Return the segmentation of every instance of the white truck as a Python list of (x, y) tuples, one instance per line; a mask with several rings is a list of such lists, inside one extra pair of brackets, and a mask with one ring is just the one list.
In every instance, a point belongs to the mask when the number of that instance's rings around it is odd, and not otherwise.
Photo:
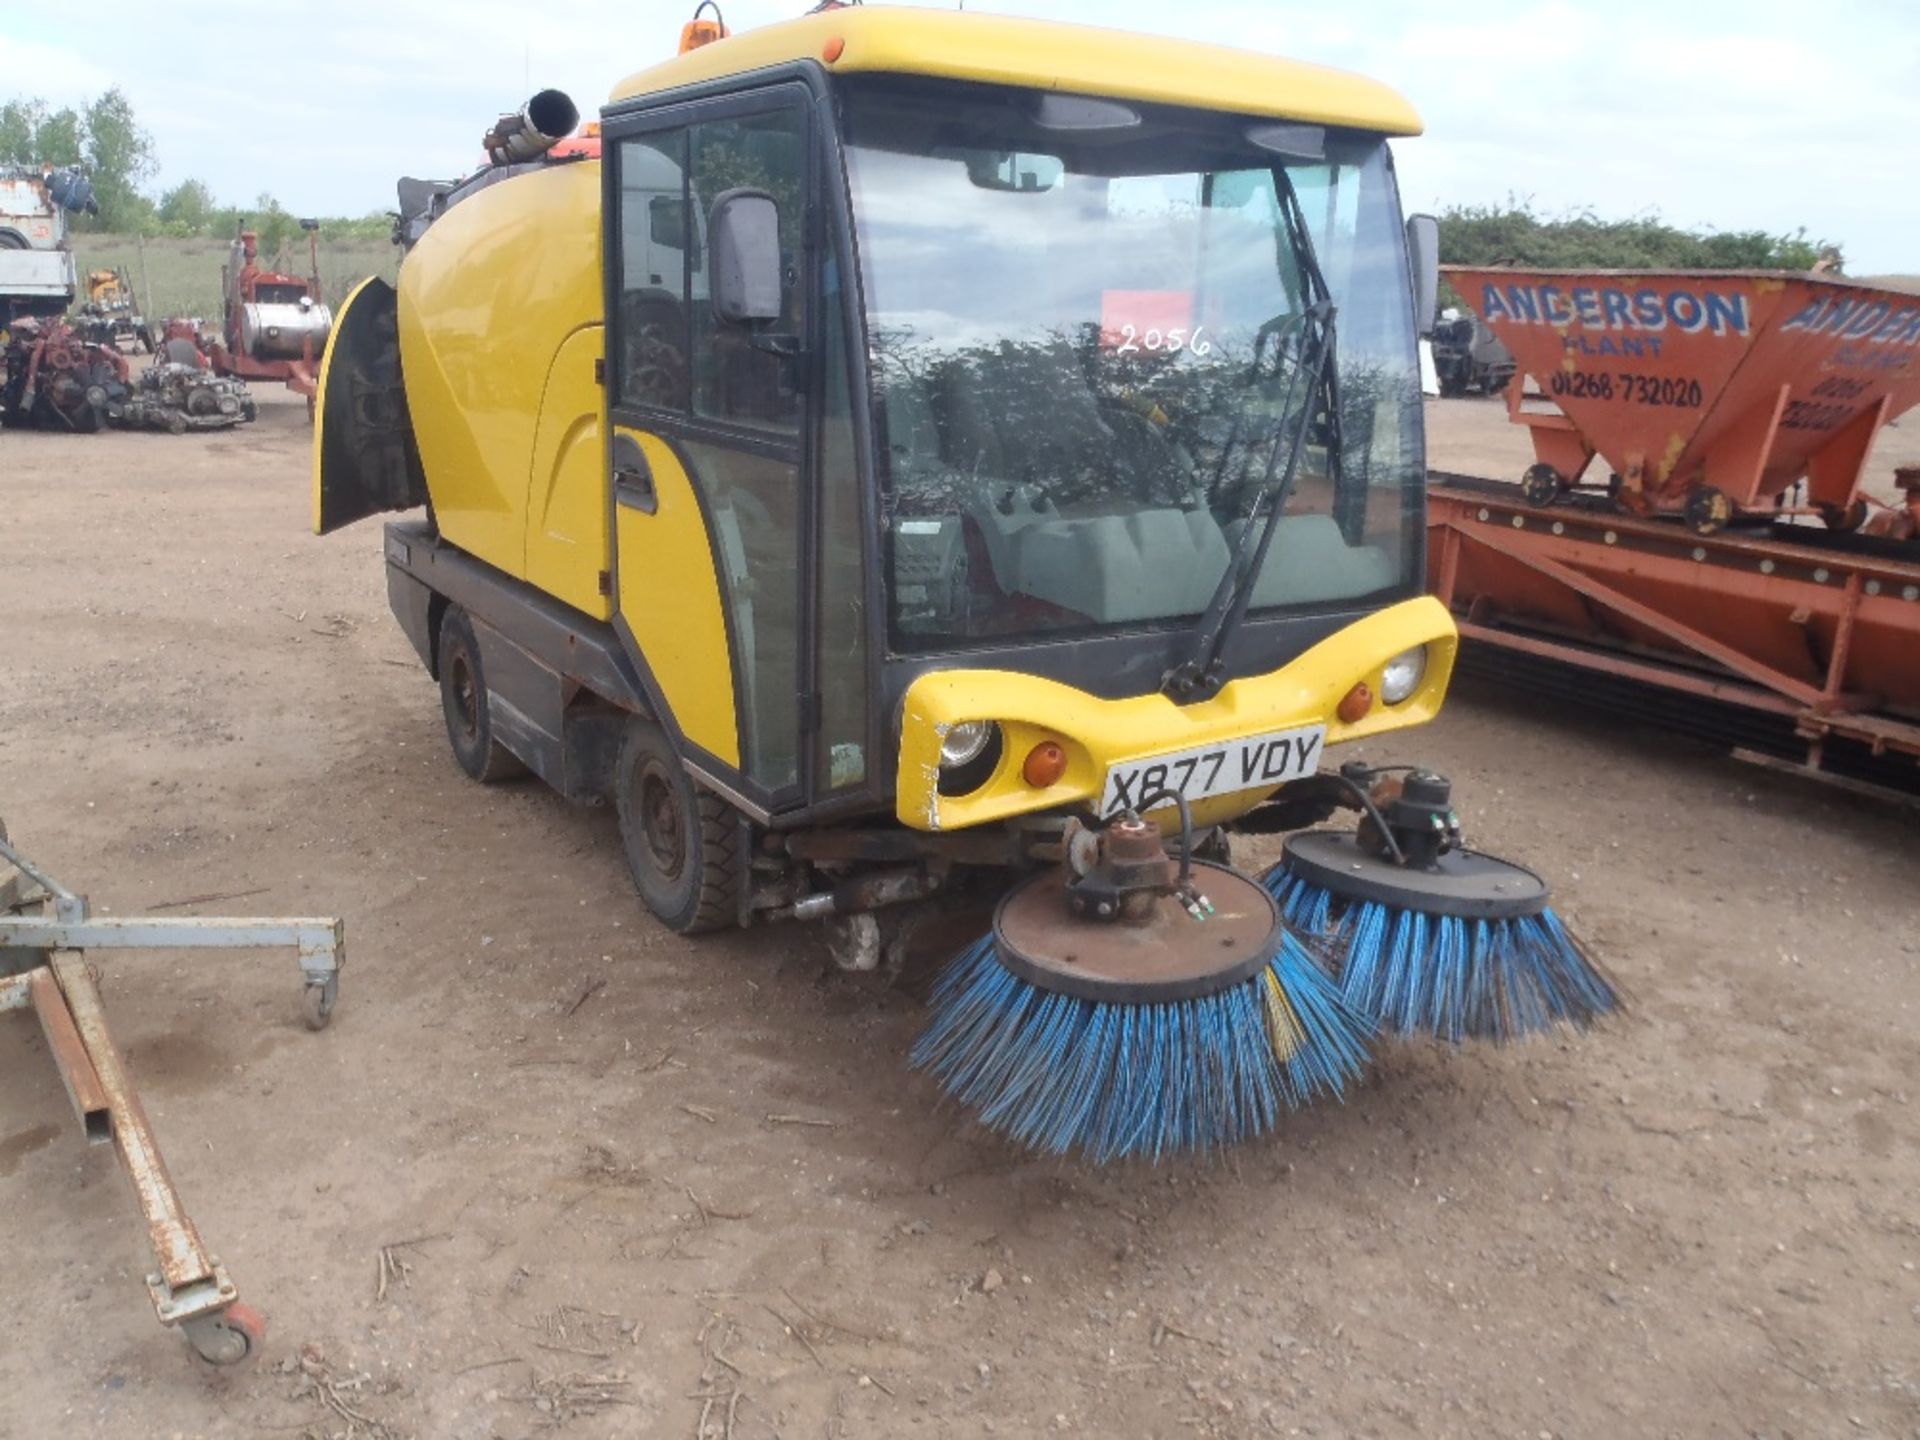
[(77, 276), (67, 237), (67, 212), (95, 213), (96, 208), (90, 184), (77, 166), (62, 169), (0, 165), (0, 332), (10, 327), (14, 319), (35, 315), (57, 316), (68, 310), (77, 292)]

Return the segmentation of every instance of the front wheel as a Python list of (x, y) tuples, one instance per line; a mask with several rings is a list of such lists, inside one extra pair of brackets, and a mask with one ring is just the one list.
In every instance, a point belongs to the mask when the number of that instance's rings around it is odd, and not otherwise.
[(696, 933), (737, 924), (747, 868), (740, 844), (738, 817), (723, 800), (695, 786), (659, 726), (637, 717), (628, 721), (615, 776), (615, 803), (624, 850), (635, 887), (650, 910), (668, 927), (680, 933)]

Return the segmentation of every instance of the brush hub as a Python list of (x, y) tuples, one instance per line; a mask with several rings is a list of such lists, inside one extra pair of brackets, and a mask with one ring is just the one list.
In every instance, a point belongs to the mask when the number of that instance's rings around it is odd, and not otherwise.
[(1175, 899), (1163, 898), (1133, 923), (1115, 924), (1075, 917), (1071, 905), (1069, 871), (1059, 866), (1027, 880), (1008, 893), (997, 908), (993, 929), (997, 959), (1004, 969), (1040, 989), (1101, 1003), (1148, 1004), (1205, 998), (1247, 980), (1272, 960), (1281, 943), (1281, 922), (1276, 902), (1258, 883), (1226, 867), (1195, 860), (1191, 879), (1213, 905), (1212, 915), (1199, 920)]
[(1531, 870), (1500, 858), (1465, 848), (1449, 849), (1422, 866), (1402, 866), (1368, 852), (1351, 831), (1317, 830), (1294, 834), (1285, 841), (1282, 864), (1290, 874), (1348, 900), (1462, 919), (1507, 920), (1536, 915), (1546, 910), (1551, 894), (1549, 885)]

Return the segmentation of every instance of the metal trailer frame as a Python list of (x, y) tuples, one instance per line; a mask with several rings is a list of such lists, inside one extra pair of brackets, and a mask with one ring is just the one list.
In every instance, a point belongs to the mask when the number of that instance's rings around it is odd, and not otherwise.
[[(191, 1347), (210, 1364), (235, 1364), (256, 1353), (264, 1336), (264, 1318), (238, 1299), (238, 1290), (218, 1258), (209, 1253), (179, 1198), (128, 1070), (107, 1025), (104, 1007), (82, 952), (91, 949), (295, 948), (304, 982), (303, 1015), (310, 1029), (323, 1029), (332, 1015), (344, 956), (344, 922), (336, 918), (94, 917), (85, 898), (65, 888), (11, 847), (0, 824), (0, 872), (0, 1010), (33, 1009), (89, 1144), (112, 1144), (146, 1225), (156, 1268), (145, 1278), (159, 1323), (180, 1328)], [(37, 904), (40, 915), (21, 913)]]
[[(1675, 692), (1682, 710), (1720, 704), (1772, 717), (1797, 738), (1801, 759), (1789, 767), (1905, 799), (1920, 785), (1920, 717), (1913, 708), (1913, 684), (1889, 696), (1886, 671), (1920, 633), (1920, 561), (1892, 542), (1833, 535), (1820, 527), (1778, 525), (1759, 533), (1695, 534), (1673, 523), (1632, 517), (1598, 502), (1537, 509), (1512, 485), (1433, 471), (1428, 490), (1429, 575), (1432, 592), (1453, 610), (1462, 638), (1537, 661), (1543, 660)], [(1861, 785), (1834, 768), (1836, 740), (1897, 778), (1892, 785)], [(1764, 754), (1736, 747), (1739, 758), (1774, 764)], [(1673, 594), (1697, 597), (1686, 605), (1660, 600)]]

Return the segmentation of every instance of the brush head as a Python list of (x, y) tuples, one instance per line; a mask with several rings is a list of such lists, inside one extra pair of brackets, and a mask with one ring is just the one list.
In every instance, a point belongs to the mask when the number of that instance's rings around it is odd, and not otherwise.
[(1500, 858), (1463, 848), (1446, 851), (1425, 868), (1402, 866), (1367, 850), (1353, 831), (1316, 830), (1295, 834), (1285, 841), (1282, 864), (1292, 875), (1351, 902), (1370, 903), (1431, 915), (1478, 920), (1507, 920), (1539, 915), (1547, 909), (1551, 894), (1548, 884), (1531, 870)]
[(1002, 900), (992, 932), (959, 956), (935, 988), (928, 1025), (911, 1057), (989, 1126), (1030, 1147), (1055, 1153), (1079, 1150), (1097, 1162), (1212, 1150), (1266, 1133), (1290, 1109), (1341, 1087), (1362, 1070), (1370, 1028), (1345, 1005), (1333, 984), (1280, 922), (1277, 904), (1257, 882), (1219, 866), (1193, 862), (1190, 887), (1163, 897), (1131, 922), (1076, 917), (1068, 904), (1065, 868), (1030, 879)]
[(1280, 943), (1280, 915), (1274, 899), (1256, 882), (1220, 865), (1195, 861), (1191, 879), (1213, 908), (1206, 921), (1198, 921), (1183, 905), (1166, 901), (1149, 906), (1137, 920), (1097, 924), (1073, 917), (1068, 908), (1069, 874), (1061, 867), (1033, 877), (1012, 890), (997, 907), (993, 930), (997, 960), (1009, 973), (1042, 990), (1098, 1003), (1151, 1004), (1206, 998), (1249, 979), (1272, 959)]
[(1552, 912), (1547, 884), (1525, 868), (1472, 851), (1450, 850), (1426, 868), (1404, 867), (1374, 856), (1350, 834), (1311, 832), (1288, 839), (1282, 861), (1265, 876), (1286, 920), (1337, 978), (1344, 1001), (1391, 1033), (1432, 1036), (1455, 1044), (1468, 1038), (1504, 1041), (1568, 1025), (1583, 1029), (1621, 1006), (1617, 984)]

